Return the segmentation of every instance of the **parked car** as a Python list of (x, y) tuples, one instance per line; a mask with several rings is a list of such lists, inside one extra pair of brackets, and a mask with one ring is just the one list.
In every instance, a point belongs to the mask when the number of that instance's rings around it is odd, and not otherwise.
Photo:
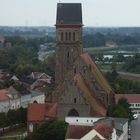
[(138, 117), (138, 114), (134, 114), (133, 117), (135, 119), (139, 118)]

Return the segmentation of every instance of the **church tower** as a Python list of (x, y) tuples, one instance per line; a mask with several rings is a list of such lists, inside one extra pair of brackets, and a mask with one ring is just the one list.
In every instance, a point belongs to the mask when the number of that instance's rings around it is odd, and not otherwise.
[(58, 3), (57, 5), (57, 9), (56, 28), (56, 64), (55, 79), (56, 85), (57, 85), (65, 80), (70, 79), (66, 76), (69, 74), (67, 74), (70, 70), (74, 69), (74, 65), (73, 65), (75, 61), (82, 53), (82, 25), (83, 27), (82, 20), (82, 11), (81, 4), (79, 3)]

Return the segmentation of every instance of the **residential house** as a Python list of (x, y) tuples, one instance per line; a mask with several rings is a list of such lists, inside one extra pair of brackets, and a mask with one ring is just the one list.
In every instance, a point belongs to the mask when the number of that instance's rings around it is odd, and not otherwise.
[(115, 94), (115, 99), (116, 103), (118, 103), (119, 99), (124, 98), (126, 98), (130, 105), (130, 109), (131, 108), (133, 113), (139, 115), (140, 115), (140, 94)]
[(11, 87), (4, 89), (0, 90), (0, 112), (6, 112), (10, 109), (16, 109), (20, 108), (21, 102), (21, 97), (18, 91), (17, 91), (12, 87)]
[(27, 108), (29, 103), (45, 103), (45, 94), (41, 92), (37, 91), (31, 91), (31, 93), (23, 95), (22, 97), (21, 95), (21, 106), (25, 108)]
[(31, 133), (35, 130), (36, 130), (38, 125), (46, 120), (47, 120), (51, 119), (56, 118), (57, 112), (57, 103), (54, 104), (50, 103), (39, 104), (37, 103), (31, 103), (30, 105), (29, 103), (28, 109), (27, 122), (28, 128), (28, 132)]
[(31, 92), (27, 94), (23, 94), (23, 95), (14, 88), (12, 87), (8, 87), (10, 88), (2, 89), (0, 91), (0, 112), (8, 112), (9, 109), (17, 109), (21, 107), (27, 108), (29, 103), (37, 102), (38, 103), (44, 103), (45, 101), (45, 95), (41, 92), (31, 91)]
[(44, 89), (49, 83), (50, 85), (52, 80), (51, 76), (47, 75), (46, 73), (36, 72), (32, 72), (30, 76), (31, 78), (35, 80), (35, 82), (31, 85), (31, 89), (34, 90), (39, 89), (40, 91), (43, 87)]
[(96, 118), (78, 117), (66, 117), (65, 121), (69, 124), (66, 135), (66, 140), (127, 140), (128, 138), (128, 121), (127, 119), (119, 118)]

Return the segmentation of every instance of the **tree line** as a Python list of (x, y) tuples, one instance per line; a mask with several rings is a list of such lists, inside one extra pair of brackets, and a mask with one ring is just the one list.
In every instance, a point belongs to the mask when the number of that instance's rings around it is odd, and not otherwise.
[(16, 110), (10, 110), (6, 113), (2, 112), (0, 112), (0, 128), (2, 128), (8, 126), (13, 126), (11, 125), (22, 123), (26, 123), (27, 121), (27, 109), (25, 108), (21, 108), (23, 107), (20, 108)]

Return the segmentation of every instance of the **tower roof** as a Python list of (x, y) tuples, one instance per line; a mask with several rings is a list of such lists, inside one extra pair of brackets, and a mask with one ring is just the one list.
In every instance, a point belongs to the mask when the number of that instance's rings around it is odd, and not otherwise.
[(56, 24), (73, 24), (71, 25), (76, 24), (80, 24), (81, 26), (82, 22), (82, 12), (81, 3), (58, 3), (57, 6), (57, 15)]

